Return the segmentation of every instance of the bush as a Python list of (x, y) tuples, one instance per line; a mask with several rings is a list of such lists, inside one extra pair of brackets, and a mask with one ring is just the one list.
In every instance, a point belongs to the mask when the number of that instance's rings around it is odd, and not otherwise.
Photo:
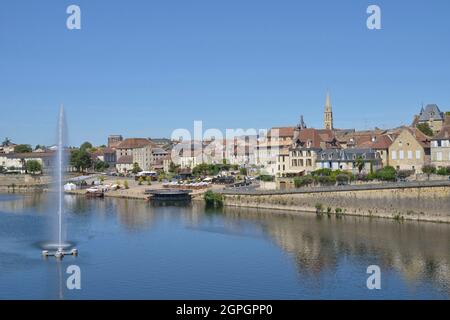
[(442, 176), (450, 175), (450, 167), (444, 167), (440, 168), (435, 172), (439, 175), (444, 175)]
[(431, 128), (429, 127), (428, 123), (422, 123), (417, 125), (417, 129), (418, 129), (423, 133), (428, 136), (433, 136), (433, 132)]
[[(147, 185), (151, 186), (150, 185), (152, 184), (151, 181), (152, 180), (151, 177), (148, 176), (146, 177)], [(159, 177), (158, 178), (159, 180)]]
[(376, 176), (379, 180), (386, 181), (395, 181), (396, 179), (397, 173), (394, 167), (390, 166), (387, 166), (377, 171)]
[(268, 175), (262, 175), (259, 177), (261, 181), (266, 182), (273, 182), (275, 178), (274, 176)]
[(208, 190), (204, 195), (204, 199), (207, 206), (214, 207), (222, 207), (223, 205), (223, 196), (220, 194), (212, 192), (214, 191)]
[(141, 175), (141, 177), (139, 177), (138, 181), (138, 185), (142, 185), (143, 181), (144, 183), (144, 179)]
[(422, 168), (422, 172), (426, 174), (428, 177), (429, 180), (430, 176), (430, 175), (436, 173), (436, 167), (433, 165), (424, 165)]
[(322, 185), (334, 185), (336, 182), (336, 178), (332, 176), (318, 176), (317, 178), (316, 176), (316, 181)]
[(314, 181), (313, 177), (312, 177), (308, 175), (307, 176), (297, 177), (294, 178), (294, 184), (296, 188), (298, 188), (312, 184)]
[(346, 174), (341, 173), (336, 176), (336, 181), (339, 183), (344, 184), (349, 183), (350, 179), (350, 176)]
[(125, 189), (129, 189), (129, 185), (127, 180), (125, 180), (123, 184), (125, 188)]

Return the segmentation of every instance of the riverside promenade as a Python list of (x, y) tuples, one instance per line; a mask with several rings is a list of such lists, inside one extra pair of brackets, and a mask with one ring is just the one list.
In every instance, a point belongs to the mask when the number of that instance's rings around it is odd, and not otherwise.
[(276, 195), (289, 194), (312, 193), (340, 192), (369, 190), (372, 191), (390, 189), (406, 189), (413, 188), (436, 187), (450, 187), (450, 179), (446, 180), (430, 181), (420, 181), (398, 182), (395, 183), (389, 182), (374, 184), (347, 185), (337, 186), (323, 186), (311, 187), (295, 188), (280, 190), (281, 189), (273, 190), (266, 190), (244, 187), (230, 188), (226, 188), (217, 192), (226, 195), (231, 195), (235, 194), (239, 195)]

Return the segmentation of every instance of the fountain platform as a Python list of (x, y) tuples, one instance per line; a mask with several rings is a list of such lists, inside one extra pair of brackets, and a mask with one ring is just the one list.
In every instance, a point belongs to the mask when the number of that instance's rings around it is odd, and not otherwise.
[(46, 258), (50, 256), (53, 256), (57, 259), (63, 259), (64, 256), (68, 255), (77, 256), (78, 254), (78, 250), (74, 248), (69, 251), (66, 251), (61, 248), (60, 248), (55, 251), (45, 250), (42, 251), (42, 256)]

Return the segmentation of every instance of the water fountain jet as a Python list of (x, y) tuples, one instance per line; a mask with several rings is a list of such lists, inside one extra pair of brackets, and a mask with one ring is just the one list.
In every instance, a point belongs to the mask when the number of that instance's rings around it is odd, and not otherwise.
[(62, 227), (63, 211), (64, 207), (63, 202), (64, 188), (63, 190), (64, 180), (64, 171), (65, 167), (64, 154), (65, 143), (64, 134), (64, 109), (61, 104), (59, 115), (58, 126), (57, 162), (56, 160), (56, 177), (58, 197), (58, 242), (56, 246), (56, 250), (42, 250), (42, 256), (46, 257), (53, 256), (57, 259), (62, 259), (65, 255), (69, 255), (78, 256), (78, 250), (75, 248), (69, 251), (64, 250), (67, 244), (63, 243), (62, 234)]

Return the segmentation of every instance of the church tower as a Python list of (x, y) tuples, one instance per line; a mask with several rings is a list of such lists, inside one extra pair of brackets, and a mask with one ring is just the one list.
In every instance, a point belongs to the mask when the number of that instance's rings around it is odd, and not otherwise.
[(330, 96), (329, 92), (327, 92), (325, 108), (324, 115), (324, 128), (332, 130), (333, 128), (333, 116), (331, 104), (330, 100)]

